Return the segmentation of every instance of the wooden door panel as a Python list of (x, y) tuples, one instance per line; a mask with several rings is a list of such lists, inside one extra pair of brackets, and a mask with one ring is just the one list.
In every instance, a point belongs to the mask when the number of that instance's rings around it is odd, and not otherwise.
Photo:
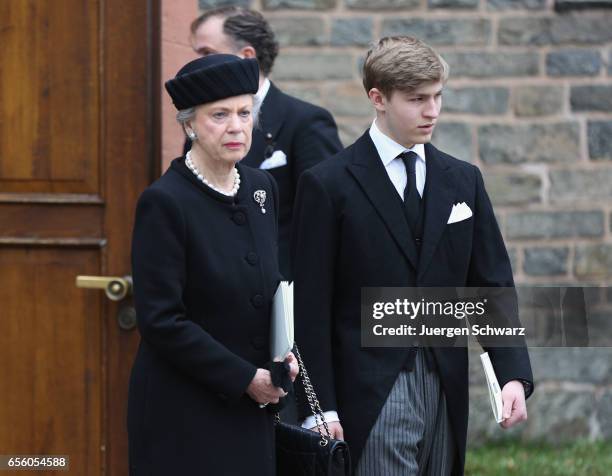
[(0, 267), (0, 453), (69, 455), (72, 475), (123, 475), (127, 473), (127, 438), (125, 426), (128, 376), (138, 340), (137, 332), (120, 329), (116, 322), (119, 309), (132, 304), (129, 299), (119, 303), (109, 301), (101, 291), (77, 289), (74, 282), (77, 275), (130, 275), (130, 240), (135, 202), (140, 193), (159, 173), (159, 36), (159, 0), (0, 0)]
[(0, 189), (5, 192), (70, 193), (82, 193), (97, 194), (99, 190), (100, 148), (99, 102), (100, 98), (100, 5), (98, 1), (73, 0), (49, 1), (27, 0), (3, 0), (0, 4), (0, 43), (2, 47), (2, 60), (0, 64), (0, 103), (2, 107), (0, 118)]
[(89, 467), (100, 467), (103, 405), (102, 345), (104, 326), (101, 310), (101, 296), (95, 293), (85, 294), (71, 285), (76, 274), (84, 272), (95, 273), (100, 269), (99, 252), (94, 249), (73, 250), (51, 249), (43, 247), (18, 249), (7, 247), (0, 249), (0, 303), (2, 316), (0, 326), (0, 381), (2, 385), (2, 404), (0, 408), (0, 438), (3, 454), (70, 454), (71, 473), (86, 475)]
[(25, 238), (63, 238), (78, 237), (102, 241), (102, 231), (105, 211), (103, 207), (83, 206), (69, 206), (58, 204), (53, 205), (33, 203), (2, 203), (2, 197), (0, 197), (0, 228), (4, 237)]

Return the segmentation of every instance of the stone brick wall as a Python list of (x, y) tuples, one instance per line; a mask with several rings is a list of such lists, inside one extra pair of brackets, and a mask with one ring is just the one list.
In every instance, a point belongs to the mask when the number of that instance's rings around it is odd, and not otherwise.
[[(451, 154), (480, 166), (508, 245), (517, 282), (544, 284), (554, 283), (604, 285), (612, 284), (612, 0), (257, 0), (237, 2), (199, 0), (200, 9), (236, 2), (263, 11), (276, 30), (283, 47), (272, 78), (290, 93), (329, 108), (337, 119), (345, 145), (356, 139), (371, 122), (373, 115), (360, 82), (360, 68), (368, 43), (386, 34), (411, 34), (422, 38), (437, 48), (451, 66), (451, 77), (443, 98), (443, 115), (433, 143)], [(489, 403), (484, 393), (479, 358), (472, 359), (472, 408), (469, 433), (472, 442), (508, 436), (557, 442), (577, 437), (612, 438), (612, 349), (546, 349), (531, 349), (538, 390), (529, 405), (530, 421), (520, 429), (506, 434), (492, 424)], [(602, 318), (610, 330), (611, 315)]]

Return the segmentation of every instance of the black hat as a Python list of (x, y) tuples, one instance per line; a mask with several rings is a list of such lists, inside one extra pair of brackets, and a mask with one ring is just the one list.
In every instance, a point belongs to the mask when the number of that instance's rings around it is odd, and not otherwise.
[(165, 87), (171, 97), (176, 108), (180, 110), (225, 98), (246, 94), (254, 94), (258, 91), (259, 79), (259, 67), (256, 58), (242, 59), (237, 56), (228, 54), (215, 54), (199, 58), (188, 63), (180, 69), (174, 78), (166, 81)]

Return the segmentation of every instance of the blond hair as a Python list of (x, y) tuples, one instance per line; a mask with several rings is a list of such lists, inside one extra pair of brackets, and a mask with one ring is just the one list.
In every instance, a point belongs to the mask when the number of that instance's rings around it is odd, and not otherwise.
[(441, 56), (431, 47), (419, 39), (408, 36), (392, 36), (382, 38), (367, 52), (363, 67), (363, 84), (367, 94), (372, 88), (376, 88), (388, 98), (394, 90), (406, 92), (411, 92), (423, 84), (437, 81), (446, 82), (449, 74), (449, 66)]

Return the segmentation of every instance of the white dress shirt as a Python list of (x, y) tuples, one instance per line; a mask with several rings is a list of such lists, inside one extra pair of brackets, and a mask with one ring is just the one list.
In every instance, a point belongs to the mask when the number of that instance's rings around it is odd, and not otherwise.
[(419, 194), (422, 198), (426, 176), (426, 164), (424, 144), (415, 144), (412, 148), (408, 149), (395, 141), (380, 131), (376, 124), (376, 120), (374, 120), (369, 131), (370, 136), (375, 146), (390, 179), (403, 201), (404, 191), (407, 181), (407, 175), (405, 166), (402, 159), (397, 156), (403, 152), (412, 151), (419, 155), (415, 165), (416, 179), (416, 183)]
[[(408, 149), (398, 143), (380, 131), (376, 124), (376, 120), (374, 120), (369, 131), (370, 136), (373, 142), (390, 179), (402, 200), (404, 197), (404, 191), (407, 181), (407, 173), (405, 165), (402, 159), (398, 157), (399, 154), (409, 151), (414, 151), (418, 156), (415, 166), (416, 178), (416, 183), (419, 194), (422, 198), (425, 183), (426, 173), (426, 166), (424, 144), (415, 144), (412, 148)], [(324, 415), (327, 422), (335, 422), (340, 421), (337, 411), (325, 411)], [(315, 417), (312, 415), (306, 418), (302, 424), (302, 427), (310, 429), (316, 427)]]

